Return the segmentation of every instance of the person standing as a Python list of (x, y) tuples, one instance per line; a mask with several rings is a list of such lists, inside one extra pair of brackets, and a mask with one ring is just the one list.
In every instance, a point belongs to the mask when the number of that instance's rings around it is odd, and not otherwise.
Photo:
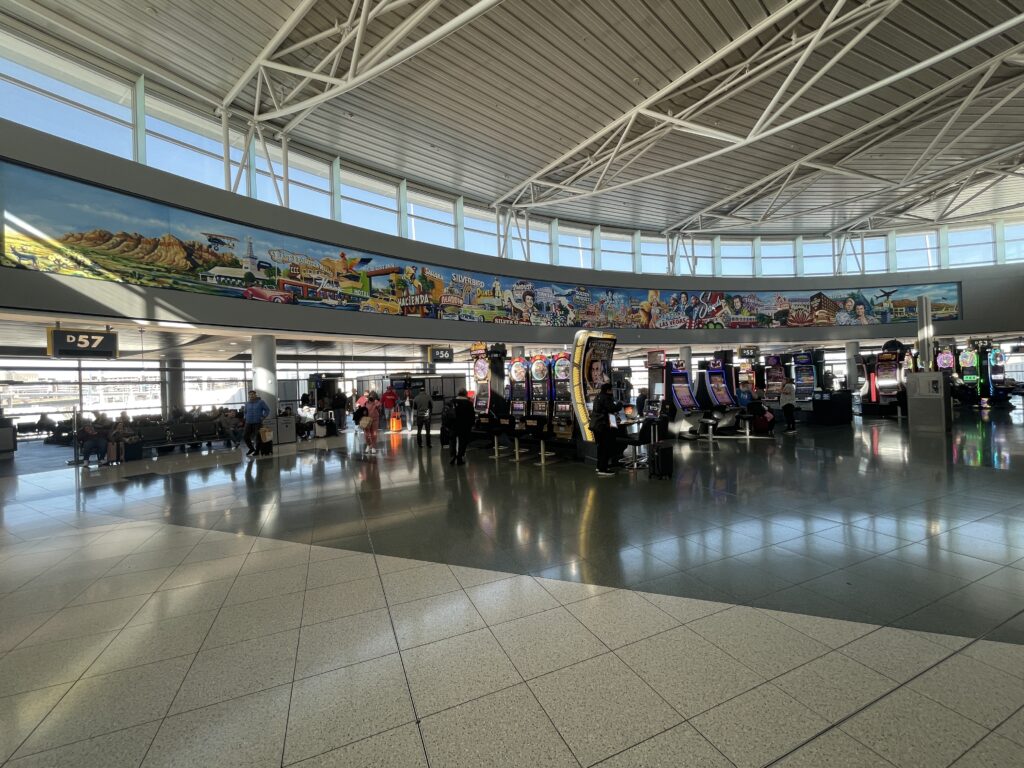
[(257, 436), (263, 421), (270, 413), (269, 405), (262, 399), (254, 389), (248, 393), (248, 401), (245, 405), (243, 414), (244, 424), (243, 438), (248, 450), (246, 456), (254, 456), (257, 451), (253, 441), (253, 435)]
[(394, 388), (390, 384), (383, 394), (380, 402), (384, 412), (385, 423), (389, 431), (391, 427), (391, 421), (396, 407), (398, 403), (398, 397)]
[(597, 445), (597, 475), (602, 476), (610, 476), (614, 474), (610, 469), (610, 464), (616, 444), (616, 431), (611, 422), (615, 414), (621, 410), (621, 405), (615, 401), (612, 392), (612, 384), (606, 382), (601, 385), (598, 393), (594, 400), (591, 412), (591, 428), (594, 434)]
[(640, 387), (636, 402), (636, 417), (644, 418), (648, 396), (648, 389), (644, 387)]
[(380, 414), (381, 416), (381, 405), (376, 393), (371, 391), (367, 399), (365, 406), (366, 414), (361, 421), (362, 421), (366, 443), (366, 449), (368, 453), (377, 454), (377, 442)]
[(780, 403), (786, 422), (786, 428), (785, 433), (796, 433), (795, 413), (796, 405), (796, 389), (794, 381), (792, 377), (786, 376), (784, 384), (780, 393)]
[(331, 405), (335, 422), (339, 431), (345, 429), (347, 420), (346, 415), (347, 398), (342, 390), (339, 389), (334, 393)]
[(425, 429), (426, 432), (426, 444), (428, 448), (431, 447), (431, 429), (432, 407), (432, 400), (424, 388), (416, 396), (412, 403), (412, 407), (415, 413), (416, 425), (416, 435), (417, 445), (421, 447), (423, 446), (422, 436)]
[(473, 403), (469, 400), (466, 388), (461, 388), (452, 402), (454, 413), (451, 449), (451, 464), (463, 465), (466, 449), (471, 435), (475, 417)]
[(413, 428), (413, 400), (410, 387), (406, 386), (403, 391), (403, 395), (400, 404), (401, 417), (403, 426), (406, 432), (412, 432)]

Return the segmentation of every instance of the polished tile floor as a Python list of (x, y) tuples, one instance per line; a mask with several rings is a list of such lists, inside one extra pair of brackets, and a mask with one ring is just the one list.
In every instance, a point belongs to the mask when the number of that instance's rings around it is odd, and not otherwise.
[(912, 438), (894, 422), (804, 431), (792, 438), (680, 445), (671, 481), (626, 473), (606, 479), (571, 461), (539, 467), (473, 450), (466, 468), (448, 467), (439, 448), (418, 450), (404, 435), (383, 435), (380, 454), (365, 457), (351, 435), (248, 463), (228, 450), (98, 470), (63, 469), (0, 478), (0, 763), (13, 766), (591, 766), (1024, 766), (1024, 425), (1015, 413), (959, 420), (951, 438)]

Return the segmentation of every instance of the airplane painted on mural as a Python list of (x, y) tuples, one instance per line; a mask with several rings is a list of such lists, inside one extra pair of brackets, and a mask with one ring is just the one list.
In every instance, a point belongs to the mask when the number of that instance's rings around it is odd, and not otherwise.
[(200, 233), (207, 238), (208, 244), (212, 250), (217, 251), (223, 247), (233, 249), (238, 241), (238, 238), (227, 235), (204, 232)]

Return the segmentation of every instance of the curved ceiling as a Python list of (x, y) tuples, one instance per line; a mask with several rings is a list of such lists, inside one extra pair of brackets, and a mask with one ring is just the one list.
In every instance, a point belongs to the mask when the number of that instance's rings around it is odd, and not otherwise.
[[(222, 102), (262, 125), (269, 140), (286, 128), (291, 143), (480, 202), (538, 215), (671, 233), (834, 234), (928, 222), (961, 221), (1023, 206), (1021, 121), (1024, 111), (1024, 3), (1015, 0), (493, 0), (271, 0), (176, 2), (165, 0), (4, 0), (0, 16), (32, 35), (147, 77), (210, 113)], [(326, 90), (340, 93), (307, 112), (290, 108)]]

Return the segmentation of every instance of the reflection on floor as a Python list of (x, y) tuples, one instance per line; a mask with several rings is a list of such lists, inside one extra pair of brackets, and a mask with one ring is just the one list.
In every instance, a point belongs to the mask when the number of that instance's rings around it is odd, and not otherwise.
[(899, 425), (884, 422), (848, 430), (804, 430), (794, 438), (680, 445), (673, 480), (651, 481), (644, 474), (597, 478), (590, 467), (566, 462), (543, 468), (473, 451), (467, 467), (449, 467), (440, 448), (418, 450), (404, 435), (383, 436), (380, 454), (364, 457), (351, 435), (248, 463), (232, 452), (170, 457), (102, 470), (62, 470), (0, 479), (0, 762), (15, 766), (303, 765), (488, 766), (578, 765), (1007, 766), (1024, 764), (1024, 512), (1021, 422), (1008, 419), (959, 424), (951, 439), (910, 440)]

